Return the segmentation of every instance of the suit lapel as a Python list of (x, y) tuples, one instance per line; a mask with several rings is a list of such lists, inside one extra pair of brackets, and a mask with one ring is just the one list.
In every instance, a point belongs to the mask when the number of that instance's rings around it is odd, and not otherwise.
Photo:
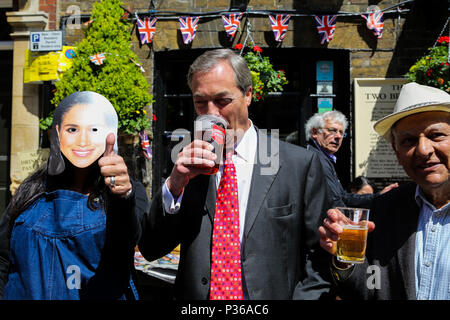
[(396, 225), (404, 225), (404, 227), (394, 231), (398, 234), (397, 241), (399, 248), (397, 252), (397, 256), (400, 272), (402, 276), (406, 294), (408, 300), (416, 300), (415, 279), (415, 243), (418, 219), (419, 215), (419, 210), (414, 199), (415, 187), (414, 191), (408, 195), (402, 203), (406, 206), (406, 208), (398, 209), (405, 214), (396, 215), (398, 219)]
[[(258, 131), (258, 142), (257, 151), (255, 157), (255, 164), (253, 168), (252, 178), (251, 183), (248, 202), (247, 205), (245, 217), (244, 233), (244, 237), (247, 237), (259, 213), (264, 200), (268, 193), (274, 180), (276, 177), (282, 164), (280, 159), (278, 168), (271, 174), (261, 174), (262, 170), (265, 166), (261, 164), (258, 153), (260, 143), (260, 139), (266, 139), (268, 149), (271, 147), (270, 140), (266, 135)], [(267, 153), (274, 157), (279, 157), (279, 149), (273, 156), (270, 149)]]
[(217, 190), (216, 181), (215, 182), (216, 177), (215, 175), (211, 175), (209, 179), (209, 184), (207, 189), (207, 193), (205, 203), (205, 208), (207, 211), (212, 223), (214, 222), (214, 217), (216, 201)]

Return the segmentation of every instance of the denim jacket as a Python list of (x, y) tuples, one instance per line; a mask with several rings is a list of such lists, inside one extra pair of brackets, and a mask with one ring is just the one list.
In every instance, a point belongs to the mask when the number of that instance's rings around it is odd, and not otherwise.
[(57, 190), (45, 194), (26, 210), (20, 214), (14, 223), (9, 244), (9, 263), (8, 279), (4, 289), (4, 299), (65, 299), (114, 299), (137, 298), (137, 292), (131, 278), (134, 250), (140, 231), (140, 216), (142, 212), (138, 214), (133, 201), (114, 198), (107, 215), (101, 203), (95, 211), (88, 208), (86, 195), (67, 190)]

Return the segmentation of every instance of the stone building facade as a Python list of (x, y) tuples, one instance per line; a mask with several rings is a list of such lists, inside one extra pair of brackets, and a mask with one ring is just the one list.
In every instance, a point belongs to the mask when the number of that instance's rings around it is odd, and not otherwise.
[[(231, 47), (247, 38), (246, 23), (250, 23), (252, 38), (272, 60), (276, 68), (285, 70), (290, 83), (283, 94), (276, 95), (265, 102), (251, 107), (251, 115), (259, 127), (272, 129), (279, 128), (281, 138), (287, 138), (289, 134), (296, 132), (295, 144), (304, 144), (303, 123), (318, 109), (314, 96), (316, 63), (320, 60), (334, 61), (334, 108), (342, 110), (352, 122), (352, 83), (355, 78), (402, 78), (411, 65), (431, 47), (441, 32), (449, 13), (447, 1), (357, 0), (165, 0), (143, 1), (123, 1), (123, 6), (131, 12), (130, 19), (136, 14), (152, 13), (158, 17), (157, 29), (151, 46), (141, 45), (134, 29), (132, 48), (138, 54), (155, 99), (148, 116), (154, 113), (157, 120), (153, 122), (152, 134), (153, 161), (146, 161), (140, 175), (150, 195), (170, 171), (170, 148), (174, 130), (193, 120), (192, 107), (189, 97), (189, 91), (185, 83), (185, 73), (190, 62), (206, 49), (225, 47)], [(75, 45), (82, 37), (82, 28), (80, 24), (88, 20), (94, 1), (48, 0), (0, 1), (5, 8), (0, 13), (3, 19), (2, 26), (9, 28), (10, 34), (3, 34), (0, 43), (10, 43), (5, 50), (11, 53), (10, 66), (12, 72), (10, 101), (10, 122), (5, 125), (9, 140), (0, 143), (8, 143), (10, 147), (3, 156), (9, 166), (7, 176), (2, 181), (4, 194), (0, 209), (5, 205), (9, 188), (13, 192), (21, 180), (18, 175), (17, 152), (35, 150), (41, 147), (42, 136), (38, 125), (45, 88), (38, 84), (23, 84), (24, 53), (28, 46), (29, 32), (39, 30), (64, 30), (64, 42), (68, 45)], [(392, 8), (385, 13), (383, 37), (379, 40), (369, 31), (360, 15), (371, 5), (376, 5), (381, 9)], [(286, 37), (282, 43), (275, 42), (267, 14), (269, 11), (283, 14), (283, 10), (292, 15)], [(177, 16), (199, 14), (201, 18), (194, 41), (189, 46), (182, 43)], [(330, 43), (321, 44), (314, 19), (315, 15), (338, 14), (334, 36)], [(237, 35), (232, 42), (227, 40), (220, 13), (232, 10), (246, 11)], [(338, 169), (344, 185), (352, 178), (351, 165), (352, 139), (345, 142), (342, 148)], [(80, 19), (74, 19), (79, 13)]]

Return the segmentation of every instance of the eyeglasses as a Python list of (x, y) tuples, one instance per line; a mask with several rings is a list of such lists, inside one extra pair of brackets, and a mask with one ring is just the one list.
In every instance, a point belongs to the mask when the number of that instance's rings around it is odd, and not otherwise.
[(344, 139), (345, 137), (346, 139), (347, 133), (341, 130), (338, 130), (334, 128), (322, 128), (329, 132), (329, 134), (335, 136), (339, 133), (341, 134)]

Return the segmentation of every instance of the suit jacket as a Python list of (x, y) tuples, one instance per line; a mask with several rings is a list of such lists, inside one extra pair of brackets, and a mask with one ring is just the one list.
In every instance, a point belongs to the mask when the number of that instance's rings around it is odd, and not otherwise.
[[(259, 158), (254, 167), (246, 214), (241, 250), (241, 259), (247, 294), (250, 299), (316, 299), (328, 293), (331, 279), (326, 280), (322, 277), (328, 274), (328, 257), (318, 246), (318, 238), (317, 229), (323, 220), (327, 207), (327, 196), (322, 169), (315, 154), (300, 147), (279, 141), (279, 152), (271, 153), (279, 159), (279, 166), (272, 175), (262, 175), (260, 170), (264, 167)], [(172, 215), (165, 213), (162, 204), (161, 189), (154, 198), (144, 228), (139, 247), (144, 257), (150, 261), (169, 252), (181, 242), (180, 262), (175, 285), (176, 298), (181, 299), (208, 299), (210, 284), (211, 244), (217, 190), (214, 176), (200, 175), (190, 181), (185, 188), (180, 211)], [(261, 139), (267, 139), (269, 147), (271, 139), (259, 132), (257, 145), (261, 145)]]
[(372, 220), (375, 224), (375, 230), (368, 235), (368, 240), (365, 263), (355, 266), (349, 274), (335, 277), (340, 279), (335, 282), (339, 289), (339, 295), (344, 299), (348, 298), (353, 299), (398, 300), (416, 300), (415, 279), (415, 241), (420, 209), (415, 200), (416, 184), (411, 183), (392, 190), (382, 195), (373, 201), (370, 214)]
[(346, 192), (340, 182), (335, 169), (334, 164), (330, 158), (321, 150), (317, 148), (314, 142), (310, 141), (307, 145), (307, 149), (315, 152), (318, 156), (323, 169), (326, 180), (328, 186), (328, 190), (329, 196), (332, 202), (332, 207), (348, 207), (369, 208), (372, 201), (376, 195), (374, 194), (357, 194)]

